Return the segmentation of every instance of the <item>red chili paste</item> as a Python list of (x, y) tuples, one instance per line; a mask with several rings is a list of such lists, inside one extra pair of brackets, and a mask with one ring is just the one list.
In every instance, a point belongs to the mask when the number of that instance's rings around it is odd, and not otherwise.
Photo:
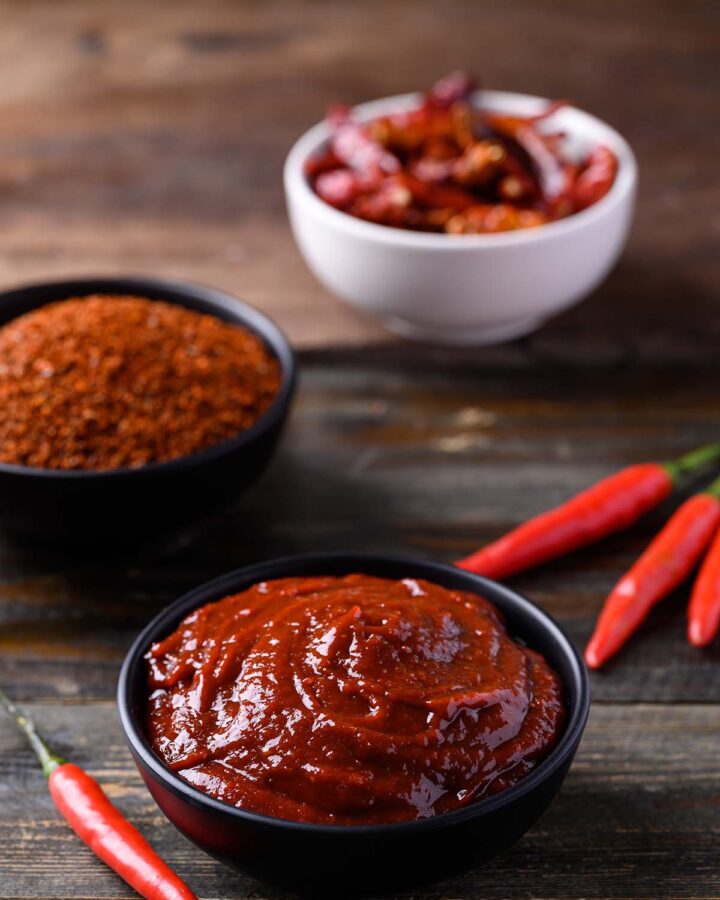
[(166, 639), (153, 645), (147, 655), (149, 696), (147, 725), (152, 746), (161, 758), (186, 781), (215, 798), (249, 810), (291, 820), (340, 824), (382, 823), (422, 818), (451, 810), (499, 792), (520, 780), (549, 753), (562, 732), (565, 716), (560, 679), (539, 654), (516, 643), (508, 635), (498, 609), (481, 597), (412, 578), (395, 581), (358, 574), (344, 577), (304, 577), (265, 582), (196, 610)]

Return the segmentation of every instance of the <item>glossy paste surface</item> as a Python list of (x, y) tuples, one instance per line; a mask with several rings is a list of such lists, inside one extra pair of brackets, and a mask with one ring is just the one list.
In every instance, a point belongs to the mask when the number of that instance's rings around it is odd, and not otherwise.
[(451, 590), (419, 579), (389, 580), (358, 574), (342, 577), (289, 578), (266, 582), (196, 610), (170, 635), (148, 651), (148, 735), (157, 754), (188, 783), (227, 803), (280, 818), (321, 823), (364, 824), (409, 820), (439, 814), (501, 791), (523, 778), (555, 745), (563, 729), (565, 714), (560, 680), (542, 657), (510, 639), (497, 608), (475, 594)]

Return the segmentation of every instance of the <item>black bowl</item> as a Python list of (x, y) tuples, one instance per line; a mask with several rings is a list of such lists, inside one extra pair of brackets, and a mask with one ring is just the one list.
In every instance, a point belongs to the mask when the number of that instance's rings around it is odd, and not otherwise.
[[(456, 874), (508, 847), (531, 827), (548, 806), (562, 784), (582, 736), (589, 709), (588, 676), (582, 660), (559, 626), (545, 613), (519, 595), (496, 583), (448, 565), (391, 556), (354, 554), (323, 554), (275, 560), (232, 572), (195, 589), (165, 609), (143, 631), (128, 652), (119, 678), (118, 701), (121, 723), (141, 775), (160, 809), (181, 832), (217, 859), (267, 881), (300, 891), (341, 896), (360, 891), (396, 889)], [(145, 733), (146, 688), (143, 656), (153, 642), (168, 635), (192, 609), (265, 580), (290, 576), (349, 574), (355, 572), (396, 579), (411, 577), (422, 578), (450, 588), (476, 592), (491, 601), (503, 612), (512, 635), (543, 654), (563, 680), (569, 714), (564, 734), (549, 756), (523, 780), (500, 794), (461, 809), (425, 819), (385, 825), (351, 826), (318, 825), (278, 819), (239, 809), (212, 798), (180, 779), (151, 749)]]
[(259, 336), (281, 365), (282, 383), (278, 398), (251, 428), (228, 440), (204, 450), (167, 462), (153, 463), (137, 469), (67, 471), (0, 464), (0, 528), (29, 537), (68, 543), (134, 542), (179, 531), (237, 495), (257, 478), (274, 451), (290, 406), (295, 384), (295, 364), (292, 350), (279, 328), (262, 313), (231, 295), (202, 285), (153, 279), (120, 277), (86, 279), (33, 285), (0, 293), (0, 325), (44, 304), (63, 299), (97, 293), (135, 295), (169, 302), (239, 324)]

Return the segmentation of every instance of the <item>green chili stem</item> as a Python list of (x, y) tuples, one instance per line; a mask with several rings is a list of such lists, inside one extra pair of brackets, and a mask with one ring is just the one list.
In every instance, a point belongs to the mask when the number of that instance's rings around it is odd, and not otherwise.
[(55, 768), (64, 764), (66, 761), (52, 753), (48, 746), (37, 731), (35, 724), (31, 718), (20, 711), (16, 705), (8, 698), (4, 691), (0, 688), (0, 703), (14, 719), (19, 728), (23, 732), (39, 761), (47, 778)]
[(720, 460), (720, 444), (716, 443), (700, 447), (674, 460), (666, 462), (663, 464), (669, 473), (673, 481), (677, 481), (682, 475), (693, 473), (697, 469), (701, 468), (710, 463)]
[(715, 479), (709, 486), (701, 492), (714, 497), (720, 500), (720, 478)]

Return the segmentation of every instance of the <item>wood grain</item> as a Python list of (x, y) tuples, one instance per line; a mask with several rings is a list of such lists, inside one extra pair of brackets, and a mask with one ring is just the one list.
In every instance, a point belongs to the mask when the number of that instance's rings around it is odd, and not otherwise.
[[(720, 434), (718, 394), (720, 185), (717, 98), (720, 85), (720, 7), (710, 0), (618, 2), (427, 0), (203, 2), (0, 0), (0, 287), (49, 277), (137, 272), (205, 281), (233, 291), (273, 314), (301, 350), (302, 384), (292, 423), (276, 461), (242, 502), (173, 544), (102, 556), (0, 540), (0, 683), (32, 710), (59, 750), (89, 768), (165, 856), (205, 898), (280, 898), (278, 894), (221, 867), (188, 844), (164, 821), (142, 787), (119, 733), (112, 701), (120, 659), (138, 630), (166, 603), (208, 578), (253, 561), (294, 552), (335, 549), (384, 550), (450, 561), (625, 463), (674, 455)], [(281, 184), (281, 165), (291, 143), (337, 99), (351, 103), (417, 88), (456, 67), (474, 69), (489, 87), (571, 98), (627, 135), (640, 159), (641, 182), (635, 226), (621, 265), (592, 297), (529, 338), (501, 347), (456, 351), (399, 343), (368, 318), (345, 307), (320, 288), (304, 267), (287, 228)], [(585, 741), (562, 793), (548, 815), (512, 851), (481, 870), (413, 894), (414, 898), (718, 898), (720, 647), (692, 651), (683, 639), (687, 587), (659, 606), (625, 652), (592, 682), (594, 705)], [(58, 819), (32, 758), (6, 717), (0, 720), (0, 898), (130, 898), (131, 892), (75, 839)], [(627, 532), (512, 582), (559, 619), (580, 647), (607, 592), (661, 522), (668, 506)]]
[(580, 0), (567, 9), (551, 1), (517, 0), (510, 6), (472, 0), (371, 2), (204, 2), (201, 15), (192, 0), (150, 5), (140, 0), (6, 2), (0, 39), (0, 173), (2, 247), (0, 285), (47, 277), (135, 271), (207, 281), (235, 292), (272, 313), (300, 347), (394, 344), (374, 322), (338, 303), (316, 284), (296, 252), (286, 223), (281, 183), (282, 162), (292, 142), (336, 101), (355, 102), (419, 88), (448, 71), (462, 66), (475, 70), (487, 86), (571, 99), (615, 125), (631, 142), (640, 160), (641, 182), (637, 217), (628, 252), (617, 271), (589, 302), (562, 316), (532, 339), (492, 353), (504, 359), (543, 357), (614, 362), (632, 359), (696, 363), (714, 360), (720, 329), (717, 311), (720, 183), (716, 99), (720, 85), (720, 11), (711, 0), (614, 2), (602, 5)]
[[(280, 454), (267, 473), (239, 505), (162, 555), (147, 549), (117, 558), (98, 558), (0, 542), (0, 679), (20, 697), (107, 699), (113, 695), (118, 665), (135, 634), (161, 607), (190, 588), (229, 569), (272, 556), (334, 549), (379, 550), (425, 556), (448, 562), (623, 465), (652, 457), (669, 458), (712, 439), (720, 430), (720, 415), (713, 386), (703, 374), (614, 373), (594, 370), (574, 374), (546, 371), (540, 381), (535, 372), (420, 372), (387, 365), (375, 370), (346, 357), (344, 364), (305, 363), (298, 403)], [(658, 607), (626, 652), (593, 681), (595, 701), (715, 701), (720, 691), (717, 646), (701, 653), (686, 645), (684, 622), (687, 588)], [(645, 545), (673, 504), (668, 504), (628, 532), (514, 580), (513, 584), (555, 614), (582, 647), (608, 590)]]
[[(720, 708), (716, 705), (595, 706), (576, 761), (558, 798), (543, 819), (512, 849), (477, 872), (411, 895), (429, 900), (477, 897), (480, 885), (483, 898), (544, 898), (717, 897), (717, 870), (714, 858), (717, 846), (720, 773), (717, 764), (717, 734), (720, 727)], [(56, 813), (31, 753), (11, 727), (0, 729), (0, 844), (3, 848), (0, 898), (129, 898), (133, 894), (74, 837)], [(281, 898), (286, 896), (243, 875), (229, 871), (196, 849), (165, 821), (149, 797), (123, 743), (113, 703), (81, 704), (30, 704), (28, 709), (37, 717), (60, 750), (88, 769), (174, 868), (206, 899)]]

